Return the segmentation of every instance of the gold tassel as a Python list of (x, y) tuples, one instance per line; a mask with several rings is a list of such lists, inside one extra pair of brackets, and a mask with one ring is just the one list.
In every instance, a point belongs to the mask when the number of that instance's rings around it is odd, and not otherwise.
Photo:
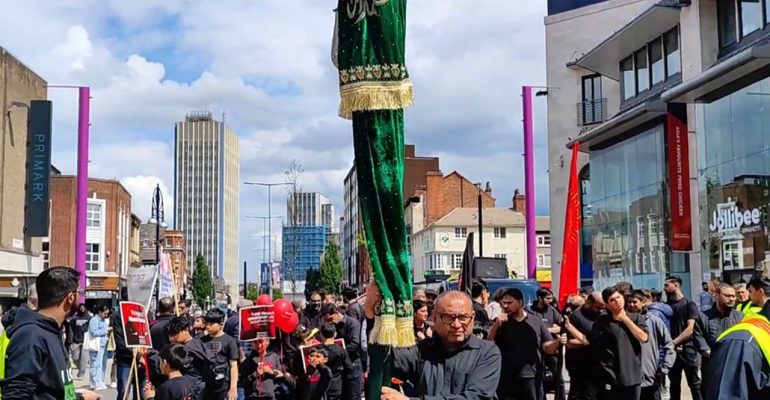
[(398, 337), (396, 329), (396, 319), (394, 315), (382, 315), (375, 318), (375, 322), (372, 330), (370, 334), (370, 342), (382, 345), (391, 346), (396, 346), (398, 341)]
[(384, 85), (381, 83), (371, 83), (361, 82), (351, 85), (341, 87), (341, 98), (339, 110), (339, 115), (344, 118), (351, 119), (354, 111), (380, 110), (387, 109), (401, 109), (410, 106), (413, 102), (413, 90), (411, 82), (405, 80), (392, 85)]
[(396, 321), (397, 343), (394, 347), (409, 347), (415, 344), (414, 326), (413, 317), (400, 317), (396, 319)]

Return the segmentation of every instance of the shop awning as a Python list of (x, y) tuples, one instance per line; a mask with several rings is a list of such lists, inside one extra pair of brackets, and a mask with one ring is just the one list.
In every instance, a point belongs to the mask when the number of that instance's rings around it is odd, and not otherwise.
[(680, 19), (680, 6), (674, 1), (664, 0), (654, 5), (639, 15), (580, 58), (567, 64), (568, 67), (580, 67), (617, 81), (620, 79), (619, 62), (667, 31), (677, 26)]
[(764, 42), (743, 50), (736, 54), (718, 63), (699, 74), (664, 92), (661, 97), (664, 101), (682, 103), (707, 103), (745, 86), (748, 77), (766, 67), (770, 64), (770, 43)]
[(598, 126), (586, 132), (567, 143), (567, 148), (571, 149), (574, 143), (578, 141), (580, 142), (579, 150), (587, 153), (589, 148), (613, 138), (641, 125), (667, 114), (667, 107), (666, 103), (658, 99), (645, 102), (616, 115), (612, 118)]

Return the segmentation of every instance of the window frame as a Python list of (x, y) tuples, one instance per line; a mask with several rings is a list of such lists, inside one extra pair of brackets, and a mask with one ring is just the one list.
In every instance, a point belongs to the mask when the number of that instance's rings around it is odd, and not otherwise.
[[(85, 270), (88, 272), (102, 272), (101, 263), (101, 243), (86, 243), (85, 266)], [(91, 267), (95, 265), (97, 267), (94, 269)]]
[(506, 239), (507, 237), (507, 229), (504, 227), (495, 227), (493, 231), (494, 237), (496, 239)]
[[(761, 16), (760, 27), (753, 31), (746, 33), (743, 26), (743, 0), (725, 0), (716, 2), (717, 28), (717, 33), (719, 53), (720, 57), (730, 52), (739, 46), (741, 42), (749, 41), (755, 38), (763, 32), (767, 32), (770, 21), (770, 0), (759, 0)], [(720, 21), (723, 10), (721, 6), (726, 5), (730, 6), (733, 12), (735, 28), (733, 35), (734, 41), (725, 44), (722, 40), (722, 27)]]
[(551, 245), (551, 239), (550, 235), (542, 234), (544, 235), (537, 235), (537, 246), (540, 247), (547, 247)]
[[(95, 202), (88, 202), (86, 212), (86, 224), (87, 228), (96, 229), (102, 229), (103, 211), (103, 204)], [(92, 210), (92, 207), (97, 209), (97, 211)]]
[(455, 239), (467, 239), (467, 227), (455, 227), (454, 230), (454, 235)]
[[(621, 105), (631, 101), (640, 96), (663, 85), (668, 81), (675, 78), (681, 74), (682, 63), (681, 62), (681, 39), (678, 24), (675, 27), (664, 32), (659, 35), (654, 39), (646, 43), (641, 47), (634, 50), (629, 54), (618, 62), (621, 98)], [(659, 40), (661, 41), (662, 60), (664, 69), (664, 73), (663, 80), (653, 84), (653, 76), (651, 60), (651, 44)], [(673, 32), (676, 34), (679, 71), (670, 73), (666, 41), (666, 37)], [(640, 90), (639, 81), (640, 74), (637, 63), (637, 54), (643, 54), (646, 58), (646, 74), (642, 74), (647, 79), (647, 88)], [(633, 85), (633, 94), (627, 97), (626, 86), (626, 80), (624, 74), (623, 64), (630, 61), (631, 65), (631, 74), (634, 80)], [(584, 91), (583, 86), (580, 91)]]
[[(581, 101), (583, 109), (581, 122), (583, 126), (602, 122), (604, 113), (603, 106), (603, 98), (602, 75), (598, 74), (591, 74), (587, 75), (581, 76)], [(590, 99), (587, 95), (586, 88), (586, 83), (590, 80)], [(595, 97), (597, 83), (598, 85), (599, 98)], [(592, 103), (590, 107), (590, 118), (588, 117), (589, 103)], [(597, 101), (599, 105), (598, 109), (599, 111), (597, 116)]]

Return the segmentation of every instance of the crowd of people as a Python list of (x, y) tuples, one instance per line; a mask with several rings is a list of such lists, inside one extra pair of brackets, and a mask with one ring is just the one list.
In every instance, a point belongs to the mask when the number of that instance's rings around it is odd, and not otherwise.
[[(666, 277), (663, 292), (634, 288), (627, 282), (597, 291), (585, 287), (559, 310), (549, 289), (539, 288), (534, 302), (527, 304), (519, 288), (502, 288), (492, 295), (481, 282), (473, 282), (470, 295), (455, 290), (439, 294), (414, 289), (414, 331), (416, 346), (394, 350), (389, 360), (393, 386), (381, 389), (384, 400), (428, 399), (544, 399), (546, 390), (553, 390), (557, 399), (680, 399), (683, 375), (693, 399), (742, 398), (728, 393), (752, 393), (750, 378), (724, 373), (726, 362), (742, 362), (734, 350), (745, 336), (721, 346), (724, 334), (743, 321), (744, 314), (769, 315), (770, 280), (757, 278), (737, 287), (715, 281), (705, 285), (697, 303), (684, 297), (679, 277)], [(89, 312), (80, 301), (83, 294), (77, 271), (59, 266), (42, 272), (37, 279), (37, 303), (12, 309), (1, 318), (0, 352), (5, 351), (0, 390), (3, 399), (98, 399), (105, 388), (114, 383), (120, 399), (190, 400), (201, 399), (245, 399), (360, 400), (368, 371), (366, 338), (372, 327), (378, 289), (371, 285), (364, 306), (354, 290), (346, 289), (341, 297), (315, 291), (294, 304), (300, 322), (292, 333), (276, 330), (275, 338), (238, 342), (238, 313), (223, 306), (191, 314), (188, 303), (161, 298), (150, 327), (153, 349), (140, 353), (126, 347), (120, 312), (104, 307)], [(88, 370), (89, 389), (75, 389), (72, 367), (82, 379)], [(236, 308), (253, 306), (253, 301), (241, 299)], [(767, 379), (762, 371), (753, 371), (755, 380)]]

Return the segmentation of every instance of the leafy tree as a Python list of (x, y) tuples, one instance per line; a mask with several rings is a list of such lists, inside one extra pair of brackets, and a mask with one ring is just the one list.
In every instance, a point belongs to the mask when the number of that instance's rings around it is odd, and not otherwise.
[(209, 268), (204, 258), (201, 254), (198, 254), (196, 258), (196, 265), (193, 274), (192, 287), (193, 297), (196, 303), (199, 307), (204, 308), (208, 306), (207, 299), (212, 300), (213, 285)]
[(272, 289), (272, 296), (273, 300), (275, 300), (283, 298), (283, 293), (281, 289), (279, 288), (274, 288), (276, 289)]
[(343, 276), (342, 271), (342, 264), (337, 244), (330, 241), (327, 245), (324, 252), (323, 261), (320, 270), (320, 277), (319, 286), (328, 293), (339, 294)]
[(246, 298), (253, 301), (257, 299), (260, 293), (259, 294), (259, 289), (257, 284), (249, 284), (248, 287), (247, 294)]

